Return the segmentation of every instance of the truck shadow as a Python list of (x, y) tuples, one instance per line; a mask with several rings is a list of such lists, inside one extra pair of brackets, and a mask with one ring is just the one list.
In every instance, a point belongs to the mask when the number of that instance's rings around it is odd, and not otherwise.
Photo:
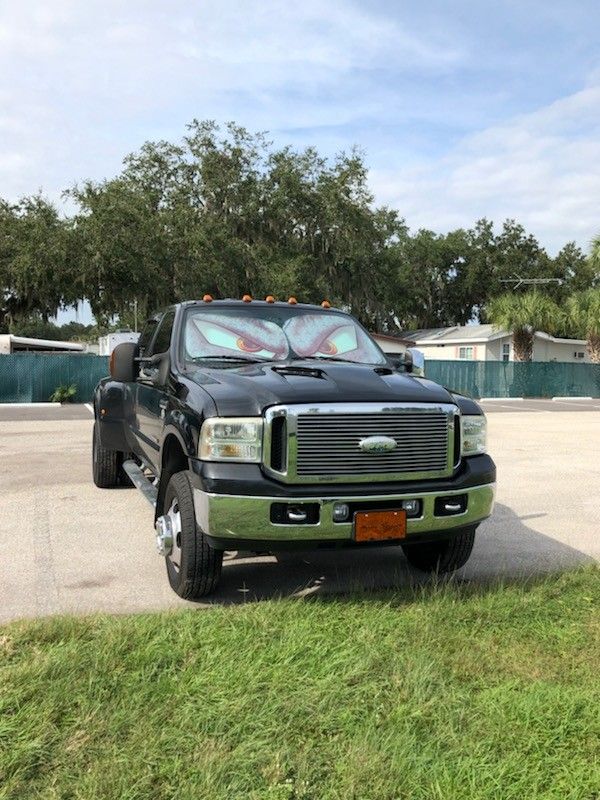
[[(386, 546), (361, 549), (294, 551), (279, 553), (275, 556), (246, 553), (226, 553), (221, 582), (215, 594), (203, 600), (202, 604), (227, 605), (283, 597), (321, 597), (429, 584), (435, 579), (410, 568), (400, 547)], [(519, 516), (505, 505), (497, 504), (492, 518), (480, 526), (473, 554), (467, 565), (455, 574), (451, 579), (476, 585), (528, 579), (594, 562), (593, 557), (532, 529), (523, 522), (546, 514)]]

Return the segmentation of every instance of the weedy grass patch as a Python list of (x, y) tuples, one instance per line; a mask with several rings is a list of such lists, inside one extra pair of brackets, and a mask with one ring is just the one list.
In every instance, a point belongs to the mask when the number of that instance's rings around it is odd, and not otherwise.
[(592, 569), (507, 585), (476, 586), (454, 582), (402, 590), (250, 603), (246, 605), (121, 617), (67, 617), (12, 623), (0, 629), (0, 797), (8, 800), (59, 799), (297, 800), (444, 800), (490, 798), (505, 800), (594, 800), (600, 797), (600, 570)]

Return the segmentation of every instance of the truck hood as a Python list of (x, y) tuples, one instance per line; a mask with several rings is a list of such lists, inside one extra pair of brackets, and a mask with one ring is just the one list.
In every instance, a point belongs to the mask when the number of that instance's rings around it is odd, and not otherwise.
[(266, 407), (281, 404), (308, 403), (371, 402), (408, 402), (455, 403), (453, 396), (438, 384), (384, 367), (346, 363), (302, 361), (247, 365), (217, 369), (198, 368), (187, 377), (203, 388), (214, 400), (218, 416), (259, 416)]

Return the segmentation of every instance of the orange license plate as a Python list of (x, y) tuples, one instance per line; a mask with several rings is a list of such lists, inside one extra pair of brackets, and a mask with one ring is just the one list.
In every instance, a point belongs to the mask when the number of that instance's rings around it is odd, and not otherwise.
[(355, 513), (355, 541), (362, 542), (382, 541), (406, 538), (406, 510), (378, 511), (360, 512)]

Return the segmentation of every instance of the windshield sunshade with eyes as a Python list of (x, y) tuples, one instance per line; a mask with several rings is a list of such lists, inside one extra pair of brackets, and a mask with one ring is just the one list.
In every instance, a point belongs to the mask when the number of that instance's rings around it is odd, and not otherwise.
[(383, 358), (375, 345), (351, 317), (340, 314), (330, 314), (292, 313), (288, 316), (279, 312), (270, 319), (250, 313), (232, 313), (228, 310), (222, 313), (200, 312), (192, 313), (188, 316), (185, 329), (185, 356), (190, 359), (215, 358), (219, 356), (276, 360), (284, 360), (288, 358), (328, 358), (375, 364), (383, 363)]
[(247, 316), (232, 317), (202, 313), (189, 318), (186, 330), (186, 353), (191, 358), (201, 358), (205, 356), (234, 355), (254, 356), (258, 358), (282, 360), (287, 357), (289, 350), (288, 342), (281, 328), (272, 322)]
[(339, 316), (332, 316), (304, 314), (290, 319), (284, 324), (283, 329), (292, 348), (297, 355), (304, 358), (317, 357), (343, 358), (359, 362), (372, 360), (379, 361), (379, 355), (370, 341), (353, 321)]

